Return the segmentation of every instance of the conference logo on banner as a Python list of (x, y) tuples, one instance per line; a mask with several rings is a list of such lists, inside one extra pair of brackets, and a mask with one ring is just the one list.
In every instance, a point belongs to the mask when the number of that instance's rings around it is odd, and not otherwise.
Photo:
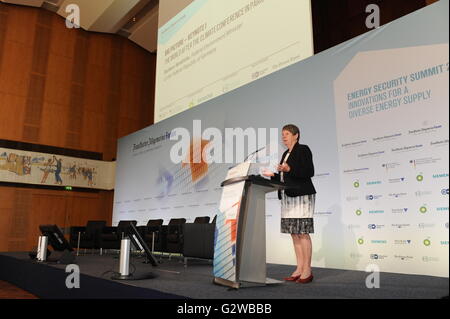
[[(402, 271), (417, 274), (424, 273), (423, 263), (433, 261), (433, 269), (426, 269), (426, 274), (448, 276), (448, 250), (444, 249), (448, 233), (445, 227), (434, 227), (444, 222), (437, 212), (439, 207), (448, 207), (448, 121), (449, 114), (448, 73), (448, 44), (394, 49), (357, 53), (334, 82), (337, 129), (341, 176), (342, 203), (344, 214), (344, 224), (349, 225), (365, 222), (368, 226), (352, 229), (358, 239), (357, 253), (364, 257), (359, 258), (357, 268), (363, 270), (370, 263), (378, 260), (372, 251), (376, 247), (379, 256), (395, 256), (384, 261), (382, 271), (399, 271), (401, 262)], [(438, 260), (431, 256), (447, 256)], [(348, 254), (348, 260), (354, 259)]]

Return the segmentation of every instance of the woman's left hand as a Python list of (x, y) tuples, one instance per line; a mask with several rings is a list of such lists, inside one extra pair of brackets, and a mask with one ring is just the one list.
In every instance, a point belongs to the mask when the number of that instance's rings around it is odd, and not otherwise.
[(277, 170), (278, 168), (278, 171), (282, 172), (286, 172), (286, 173), (290, 171), (290, 166), (286, 163), (285, 163), (281, 165), (278, 165)]

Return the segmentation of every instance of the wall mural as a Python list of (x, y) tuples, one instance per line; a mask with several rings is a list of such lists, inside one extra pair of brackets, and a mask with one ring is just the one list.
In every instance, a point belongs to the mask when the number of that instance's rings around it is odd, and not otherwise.
[(12, 149), (0, 148), (0, 181), (6, 182), (47, 185), (56, 186), (68, 186), (109, 190), (114, 189), (115, 162), (109, 162), (49, 154), (16, 150)]

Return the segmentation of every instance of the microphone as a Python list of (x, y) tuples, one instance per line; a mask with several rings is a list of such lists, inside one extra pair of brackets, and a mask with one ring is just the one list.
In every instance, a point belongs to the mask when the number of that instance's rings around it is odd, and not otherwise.
[(248, 160), (250, 157), (251, 156), (255, 155), (261, 151), (261, 150), (266, 149), (266, 146), (263, 147), (251, 153), (245, 158), (244, 162)]

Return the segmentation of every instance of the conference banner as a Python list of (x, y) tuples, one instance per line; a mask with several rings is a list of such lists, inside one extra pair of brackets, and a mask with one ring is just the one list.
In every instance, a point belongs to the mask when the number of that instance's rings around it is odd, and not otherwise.
[[(311, 147), (315, 169), (314, 184), (317, 191), (314, 219), (312, 266), (363, 271), (375, 264), (380, 271), (449, 277), (448, 255), (449, 113), (448, 0), (442, 0), (344, 43), (268, 75), (120, 139), (118, 144), (113, 223), (134, 218), (142, 226), (150, 219), (163, 218), (166, 225), (171, 218), (185, 218), (189, 223), (199, 216), (217, 216), (221, 225), (226, 223), (225, 212), (230, 206), (222, 205), (220, 183), (225, 180), (229, 169), (245, 161), (245, 157), (268, 144), (276, 145), (278, 157), (286, 150), (280, 139), (282, 126), (293, 123), (300, 128), (300, 143)], [(268, 263), (294, 265), (296, 261), (291, 235), (280, 233), (280, 203), (275, 192), (266, 195), (266, 254)], [(192, 153), (195, 148), (210, 155), (209, 160), (192, 161)], [(229, 132), (237, 133), (229, 139)]]
[[(398, 272), (417, 272), (426, 262), (436, 267), (445, 266), (445, 259), (448, 254), (448, 172), (449, 158), (448, 148), (449, 138), (448, 134), (449, 102), (448, 43), (405, 48), (360, 52), (349, 62), (334, 83), (339, 154), (340, 164), (341, 199), (345, 223), (354, 235), (354, 242), (347, 245), (347, 259), (353, 257), (361, 267), (375, 261), (381, 265), (390, 264), (390, 270)], [(443, 267), (439, 273), (446, 273)]]
[(19, 183), (54, 186), (67, 186), (85, 188), (110, 190), (114, 189), (115, 162), (108, 162), (71, 157), (52, 154), (41, 153), (24, 151), (12, 149), (0, 148), (0, 181), (4, 182)]

